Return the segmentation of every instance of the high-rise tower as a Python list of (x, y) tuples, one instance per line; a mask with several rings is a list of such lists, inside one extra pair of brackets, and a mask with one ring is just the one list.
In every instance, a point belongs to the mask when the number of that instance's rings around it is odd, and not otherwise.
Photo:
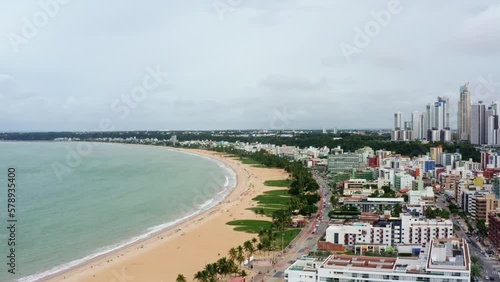
[(479, 145), (486, 144), (487, 140), (486, 127), (486, 110), (485, 106), (482, 101), (478, 101), (480, 102), (471, 106), (471, 134), (470, 136), (471, 144)]
[(403, 129), (402, 118), (402, 113), (400, 112), (396, 112), (394, 115), (394, 128), (395, 130), (399, 130)]
[(421, 130), (421, 122), (420, 115), (418, 111), (416, 111), (412, 113), (411, 120), (412, 128), (411, 126), (412, 132), (412, 140), (418, 140), (422, 139), (421, 134), (420, 136)]
[(469, 88), (469, 83), (464, 84), (466, 85), (460, 87), (460, 95), (458, 105), (458, 114), (457, 112), (458, 122), (457, 126), (458, 130), (458, 138), (463, 141), (470, 140), (471, 130), (471, 100)]

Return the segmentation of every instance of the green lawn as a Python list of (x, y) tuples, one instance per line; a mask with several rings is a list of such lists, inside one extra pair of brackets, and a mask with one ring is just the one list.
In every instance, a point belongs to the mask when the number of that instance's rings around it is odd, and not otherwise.
[(289, 207), (290, 203), (290, 197), (287, 190), (270, 190), (272, 191), (267, 191), (256, 197), (252, 199), (257, 202), (257, 206), (248, 209), (253, 211), (255, 210), (259, 210), (263, 209), (266, 216), (271, 217), (273, 212), (280, 209), (285, 209)]
[[(301, 229), (299, 228), (292, 228), (294, 229), (289, 229), (284, 231), (283, 236), (283, 245), (285, 249), (295, 237), (300, 233)], [(281, 234), (279, 231), (277, 235), (276, 245), (280, 250), (281, 248)]]
[(237, 226), (233, 229), (237, 231), (242, 231), (250, 233), (260, 233), (258, 232), (264, 229), (269, 229), (272, 225), (273, 224), (269, 221), (261, 220), (237, 220), (235, 221), (231, 221), (227, 223), (228, 225), (235, 226)]
[[(256, 210), (260, 211), (262, 208), (264, 211), (265, 216), (270, 217), (272, 217), (273, 212), (282, 208), (282, 206), (278, 206), (280, 207), (253, 207), (248, 209), (253, 211)], [(259, 214), (258, 216), (260, 216)]]
[(256, 165), (263, 165), (258, 162), (254, 160), (250, 159), (243, 159), (241, 160), (243, 164)]
[[(262, 230), (271, 228), (272, 223), (270, 221), (258, 220), (238, 220), (232, 221), (226, 223), (231, 226), (235, 226), (234, 230), (239, 231), (250, 233), (254, 233), (258, 234)], [(300, 233), (301, 229), (299, 228), (292, 228), (284, 231), (283, 236), (283, 246), (285, 247)], [(281, 248), (281, 244), (282, 236), (280, 232), (277, 232), (276, 241), (275, 246), (279, 249)]]
[(268, 186), (281, 187), (289, 187), (293, 181), (291, 180), (269, 180), (264, 182), (264, 185)]
[(266, 207), (274, 207), (278, 206), (287, 207), (290, 203), (290, 196), (288, 196), (288, 191), (286, 190), (271, 190), (273, 191), (268, 191), (252, 199), (255, 201), (257, 201), (259, 206)]
[(284, 189), (280, 189), (282, 190), (273, 190), (267, 191), (263, 193), (264, 195), (275, 196), (289, 196), (288, 190)]

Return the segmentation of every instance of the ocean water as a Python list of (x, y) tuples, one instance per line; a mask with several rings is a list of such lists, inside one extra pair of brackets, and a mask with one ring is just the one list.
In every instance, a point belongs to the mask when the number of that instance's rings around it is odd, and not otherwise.
[[(208, 158), (158, 147), (117, 144), (70, 142), (0, 142), (0, 272), (0, 281), (33, 281), (88, 260), (105, 253), (153, 234), (215, 205), (236, 185), (236, 174), (221, 163)], [(16, 244), (15, 248), (16, 262), (16, 275), (8, 274), (7, 256), (10, 252), (8, 244), (9, 232), (7, 219), (7, 177), (10, 166), (16, 169)]]

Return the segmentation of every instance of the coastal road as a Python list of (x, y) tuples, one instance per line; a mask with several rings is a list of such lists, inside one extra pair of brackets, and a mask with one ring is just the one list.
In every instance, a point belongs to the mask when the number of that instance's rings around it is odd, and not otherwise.
[[(313, 176), (320, 187), (320, 193), (322, 200), (320, 206), (322, 206), (322, 210), (318, 210), (318, 217), (305, 227), (292, 243), (292, 247), (286, 250), (283, 257), (279, 259), (274, 269), (275, 271), (271, 277), (266, 277), (265, 281), (273, 282), (284, 281), (284, 272), (290, 265), (292, 263), (303, 255), (307, 255), (310, 251), (315, 249), (317, 242), (327, 229), (329, 221), (328, 213), (331, 209), (331, 206), (329, 202), (331, 194), (330, 188), (325, 179), (320, 176), (317, 172), (313, 171)], [(312, 233), (316, 228), (316, 232)]]
[[(466, 238), (468, 242), (469, 250), (471, 256), (475, 256), (479, 257), (482, 262), (483, 270), (483, 280), (486, 281), (485, 277), (493, 278), (494, 280), (489, 281), (500, 281), (500, 277), (497, 271), (500, 267), (500, 262), (494, 257), (490, 256), (486, 254), (486, 248), (482, 244), (482, 242), (478, 242), (474, 236), (469, 236), (466, 234), (467, 226), (463, 219), (459, 217), (455, 217), (457, 218), (452, 218), (454, 225), (458, 226), (459, 230), (455, 232), (458, 238)], [(440, 208), (449, 211), (448, 207), (448, 203), (446, 202), (445, 197), (442, 195), (436, 199), (436, 205)]]
[(456, 219), (453, 219), (454, 223), (459, 226), (460, 230), (456, 231), (457, 236), (463, 238), (468, 238), (470, 243), (468, 244), (469, 248), (470, 255), (479, 257), (482, 262), (483, 270), (483, 281), (486, 276), (495, 279), (491, 281), (500, 281), (500, 278), (496, 270), (500, 268), (500, 262), (494, 257), (490, 256), (486, 254), (485, 249), (480, 243), (475, 240), (474, 236), (467, 236), (465, 230), (466, 226)]

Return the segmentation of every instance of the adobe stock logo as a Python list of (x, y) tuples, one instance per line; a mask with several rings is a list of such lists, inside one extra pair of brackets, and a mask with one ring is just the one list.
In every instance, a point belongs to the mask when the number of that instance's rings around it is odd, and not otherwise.
[[(120, 97), (113, 100), (110, 106), (110, 109), (113, 113), (118, 114), (118, 120), (124, 120), (129, 116), (133, 109), (136, 109), (152, 93), (165, 83), (169, 75), (168, 73), (161, 70), (159, 65), (146, 67), (146, 73), (138, 84), (132, 88), (129, 93), (121, 95)], [(65, 174), (71, 174), (73, 170), (80, 166), (87, 156), (89, 156), (92, 152), (97, 143), (83, 142), (78, 142), (75, 149), (68, 145), (65, 147), (67, 151), (64, 163), (53, 162), (51, 166), (60, 183), (62, 181)], [(112, 131), (116, 130), (115, 124), (116, 120), (106, 117), (100, 120), (98, 125), (100, 131)]]
[(20, 47), (29, 43), (29, 40), (34, 38), (39, 32), (43, 28), (47, 26), (51, 18), (53, 18), (60, 12), (61, 6), (68, 4), (71, 0), (43, 0), (38, 2), (38, 4), (40, 9), (33, 14), (31, 18), (23, 17), (21, 18), (22, 24), (21, 30), (19, 34), (14, 32), (10, 32), (7, 36), (12, 47), (15, 53), (17, 53), (20, 51)]
[(356, 27), (354, 28), (355, 34), (353, 40), (353, 45), (345, 42), (340, 43), (340, 48), (342, 52), (348, 63), (352, 62), (351, 61), (351, 56), (355, 54), (359, 54), (372, 42), (373, 38), (377, 37), (381, 33), (382, 29), (390, 25), (393, 19), (393, 15), (397, 15), (401, 13), (403, 9), (399, 0), (393, 0), (389, 1), (385, 10), (381, 10), (377, 12), (373, 11), (371, 12), (372, 20), (368, 21), (365, 25), (363, 29)]
[(270, 129), (275, 130), (281, 130), (285, 129), (289, 126), (291, 121), (297, 119), (295, 115), (291, 114), (287, 111), (287, 109), (284, 105), (281, 112), (277, 109), (273, 109), (272, 118), (271, 116), (270, 125)]
[(214, 8), (220, 20), (222, 21), (225, 19), (225, 15), (227, 12), (231, 13), (235, 11), (236, 9), (237, 8), (241, 6), (243, 2), (243, 0), (214, 0), (213, 5)]

